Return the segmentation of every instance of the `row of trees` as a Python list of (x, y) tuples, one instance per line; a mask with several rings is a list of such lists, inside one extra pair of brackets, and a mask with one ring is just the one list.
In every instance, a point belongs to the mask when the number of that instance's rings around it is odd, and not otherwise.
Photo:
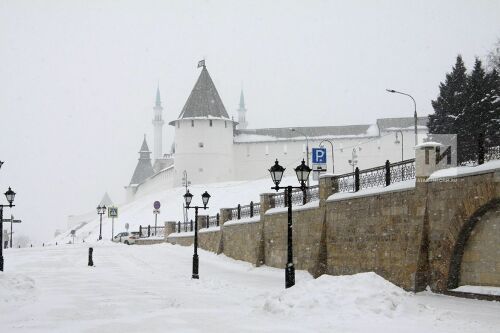
[[(489, 69), (485, 70), (481, 61), (476, 59), (473, 70), (468, 73), (461, 56), (459, 55), (451, 72), (447, 74), (445, 81), (440, 84), (440, 94), (432, 103), (435, 113), (429, 116), (428, 128), (430, 133), (441, 134), (457, 134), (458, 152), (458, 160), (462, 162), (476, 159), (478, 143), (484, 140), (486, 147), (500, 145), (500, 63), (491, 61)], [(494, 57), (495, 53), (490, 53), (490, 59), (499, 59)]]

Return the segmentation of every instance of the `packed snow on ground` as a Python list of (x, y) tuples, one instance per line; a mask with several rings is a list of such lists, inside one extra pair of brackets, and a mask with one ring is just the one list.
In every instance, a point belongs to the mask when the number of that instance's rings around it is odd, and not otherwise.
[[(125, 223), (129, 223), (130, 231), (138, 231), (140, 226), (154, 225), (153, 203), (157, 200), (162, 204), (158, 218), (158, 225), (163, 226), (165, 221), (176, 221), (183, 220), (183, 208), (185, 187), (176, 187), (143, 196), (130, 203), (119, 205), (119, 216), (115, 221), (115, 234), (125, 231)], [(273, 185), (270, 176), (264, 179), (248, 181), (239, 181), (201, 185), (193, 185), (188, 188), (193, 195), (192, 204), (202, 206), (201, 194), (207, 190), (211, 196), (207, 210), (199, 209), (199, 215), (214, 215), (219, 212), (220, 208), (235, 208), (238, 204), (247, 205), (251, 202), (260, 203), (260, 194), (272, 192), (271, 188)], [(99, 217), (96, 211), (94, 219), (84, 226), (76, 230), (75, 242), (90, 241), (97, 240), (99, 233)], [(112, 219), (103, 214), (102, 230), (103, 238), (111, 240)], [(52, 241), (47, 243), (56, 244), (67, 243), (73, 240), (68, 229)], [(284, 184), (298, 184), (296, 176), (282, 178)], [(194, 210), (190, 209), (189, 218), (194, 220)], [(312, 181), (312, 185), (317, 183)]]
[(87, 256), (89, 243), (5, 250), (5, 272), (0, 272), (0, 332), (9, 332), (267, 332), (454, 332), (497, 332), (500, 325), (500, 303), (458, 298), (425, 292), (417, 294), (406, 292), (373, 273), (366, 273), (349, 276), (323, 276), (315, 280), (306, 272), (297, 270), (295, 287), (284, 289), (284, 270), (266, 267), (255, 268), (250, 264), (200, 250), (200, 280), (191, 280), (192, 247), (164, 244), (145, 246), (129, 246), (104, 241), (93, 245), (95, 267), (87, 267)]
[(495, 295), (500, 296), (500, 287), (486, 286), (478, 286), (464, 285), (452, 290), (455, 291), (470, 293), (474, 293), (491, 295)]

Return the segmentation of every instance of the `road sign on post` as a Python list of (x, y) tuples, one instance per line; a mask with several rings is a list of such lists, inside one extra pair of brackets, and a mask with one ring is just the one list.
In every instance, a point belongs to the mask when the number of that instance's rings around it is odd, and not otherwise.
[(312, 148), (312, 163), (315, 164), (326, 164), (327, 162), (327, 155), (326, 148)]
[(118, 216), (118, 207), (108, 207), (108, 218), (117, 218)]
[(154, 208), (153, 213), (155, 216), (155, 223), (154, 236), (158, 235), (157, 234), (157, 216), (160, 212), (160, 209), (161, 205), (159, 201), (155, 201), (153, 206)]
[(156, 210), (160, 209), (161, 205), (159, 201), (155, 201), (153, 206), (155, 210)]

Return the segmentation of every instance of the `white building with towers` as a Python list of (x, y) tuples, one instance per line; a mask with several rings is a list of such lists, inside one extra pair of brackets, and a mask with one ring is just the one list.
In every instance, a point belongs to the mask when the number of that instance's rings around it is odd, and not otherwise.
[[(335, 112), (331, 112), (331, 118), (321, 120), (326, 126), (284, 128), (269, 128), (249, 129), (243, 89), (240, 94), (239, 107), (235, 110), (237, 114), (237, 122), (230, 117), (205, 65), (201, 61), (201, 72), (185, 104), (177, 118), (168, 122), (175, 130), (172, 150), (166, 155), (162, 147), (164, 121), (159, 88), (157, 88), (153, 121), (154, 131), (153, 162), (150, 157), (150, 153), (145, 136), (139, 152), (140, 157), (132, 178), (126, 188), (128, 200), (162, 189), (181, 186), (184, 170), (192, 184), (203, 184), (239, 180), (250, 180), (269, 177), (268, 169), (277, 158), (286, 169), (293, 169), (303, 159), (308, 159), (307, 152), (321, 144), (325, 146), (328, 153), (327, 170), (338, 174), (351, 172), (354, 166), (364, 169), (384, 164), (387, 159), (393, 162), (414, 157), (414, 117), (376, 119), (374, 124), (336, 125)], [(427, 132), (427, 117), (421, 117), (417, 119), (419, 135), (423, 138)]]

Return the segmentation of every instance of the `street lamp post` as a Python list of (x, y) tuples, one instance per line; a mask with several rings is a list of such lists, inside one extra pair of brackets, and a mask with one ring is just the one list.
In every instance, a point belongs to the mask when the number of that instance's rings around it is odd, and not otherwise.
[[(396, 139), (394, 143), (397, 144), (401, 143), (401, 160), (402, 162), (404, 159), (404, 140), (403, 132), (401, 130), (397, 130), (395, 131), (396, 137)], [(401, 142), (399, 140), (398, 135), (398, 131), (401, 135)]]
[[(293, 132), (296, 132), (302, 135), (306, 138), (306, 156), (307, 162), (306, 164), (309, 168), (309, 139), (307, 135), (301, 131), (300, 131), (295, 128), (291, 128), (289, 129)], [(309, 177), (307, 180), (307, 187), (309, 187)]]
[(332, 165), (332, 174), (334, 174), (334, 149), (333, 142), (331, 140), (325, 139), (320, 142), (320, 147), (324, 147), (323, 143), (326, 142), (328, 142), (331, 146)]
[(358, 162), (357, 157), (356, 148), (353, 148), (352, 153), (352, 159), (348, 160), (348, 163), (352, 166), (353, 170), (354, 173), (355, 169), (355, 168)]
[(184, 196), (186, 210), (189, 209), (195, 209), (195, 214), (194, 237), (194, 252), (193, 256), (192, 275), (192, 279), (199, 279), (199, 258), (197, 253), (198, 243), (198, 208), (208, 209), (207, 205), (210, 198), (210, 194), (206, 191), (202, 194), (202, 198), (203, 206), (190, 206), (192, 199), (193, 195), (187, 190)]
[(102, 215), (106, 213), (106, 209), (107, 209), (105, 205), (101, 206), (99, 205), (97, 208), (97, 214), (101, 215), (100, 216), (100, 231), (98, 240), (102, 240)]
[(287, 186), (281, 187), (279, 186), (285, 170), (276, 160), (274, 165), (269, 170), (273, 182), (275, 186), (270, 188), (277, 192), (281, 189), (285, 189), (286, 197), (287, 195), (286, 201), (288, 204), (288, 216), (287, 239), (287, 262), (285, 270), (285, 288), (289, 288), (295, 285), (295, 273), (293, 259), (293, 234), (292, 211), (292, 189), (300, 189), (303, 191), (307, 190), (306, 181), (308, 180), (311, 169), (306, 165), (304, 159), (300, 165), (295, 168), (296, 175), (300, 185), (299, 187)]
[(5, 193), (6, 198), (9, 204), (7, 205), (0, 204), (0, 271), (3, 271), (4, 266), (3, 251), (4, 246), (3, 235), (3, 209), (4, 207), (8, 207), (10, 208), (14, 207), (13, 203), (16, 193), (9, 188)]
[(407, 96), (411, 98), (414, 104), (414, 127), (415, 143), (415, 147), (418, 143), (417, 130), (417, 111), (416, 102), (414, 98), (409, 94), (391, 89), (386, 89), (386, 91), (391, 93), (395, 93)]

